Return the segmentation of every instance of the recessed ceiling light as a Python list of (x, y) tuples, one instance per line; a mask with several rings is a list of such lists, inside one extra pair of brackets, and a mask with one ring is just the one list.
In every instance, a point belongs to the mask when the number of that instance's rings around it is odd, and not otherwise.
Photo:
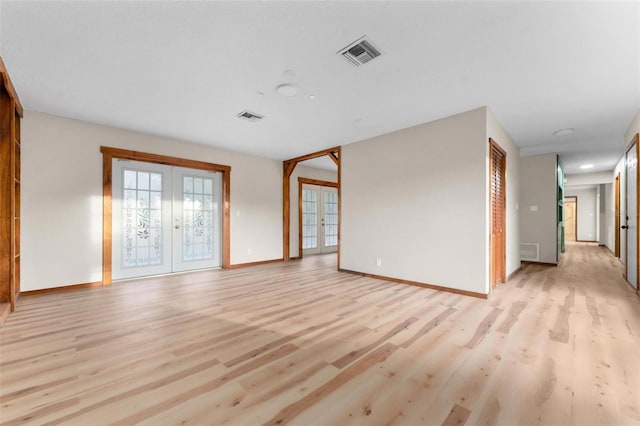
[(310, 95), (309, 98), (310, 100), (314, 100), (316, 98), (315, 95)]
[(592, 164), (585, 164), (580, 166), (580, 169), (590, 169), (594, 167), (594, 165)]
[(564, 128), (566, 129), (561, 129), (557, 130), (552, 133), (555, 136), (563, 136), (571, 134), (575, 132), (575, 129), (573, 128)]
[(299, 88), (295, 85), (287, 83), (286, 83), (276, 86), (276, 92), (282, 96), (287, 97), (293, 97), (297, 95), (299, 91)]

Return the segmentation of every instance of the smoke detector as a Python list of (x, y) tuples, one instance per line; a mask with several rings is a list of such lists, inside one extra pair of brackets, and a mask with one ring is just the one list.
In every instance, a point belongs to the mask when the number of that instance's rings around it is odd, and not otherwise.
[(237, 114), (237, 117), (248, 121), (255, 122), (262, 120), (264, 117), (262, 115), (248, 111), (249, 110), (245, 110)]
[(356, 66), (361, 66), (381, 55), (380, 51), (376, 48), (370, 40), (363, 36), (337, 52), (340, 55), (350, 62), (352, 64)]

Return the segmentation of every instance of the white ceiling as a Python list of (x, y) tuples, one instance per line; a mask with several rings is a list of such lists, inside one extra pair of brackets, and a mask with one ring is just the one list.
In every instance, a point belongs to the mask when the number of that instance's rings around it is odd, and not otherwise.
[[(25, 108), (128, 129), (173, 137), (282, 160), (333, 146), (342, 145), (485, 105), (492, 109), (522, 149), (522, 155), (559, 152), (567, 173), (579, 173), (578, 165), (588, 162), (596, 165), (591, 171), (610, 170), (622, 154), (625, 130), (640, 106), (640, 2), (401, 2), (397, 1), (343, 2), (145, 2), (1, 1), (0, 49)], [(364, 67), (356, 68), (337, 55), (338, 50), (366, 33), (383, 54)], [(287, 99), (275, 93), (275, 85), (292, 82), (302, 88), (299, 96)], [(267, 116), (261, 123), (251, 123), (235, 117), (244, 108)], [(570, 127), (577, 129), (571, 136), (551, 136), (554, 130)], [(284, 74), (294, 69), (294, 76)]]

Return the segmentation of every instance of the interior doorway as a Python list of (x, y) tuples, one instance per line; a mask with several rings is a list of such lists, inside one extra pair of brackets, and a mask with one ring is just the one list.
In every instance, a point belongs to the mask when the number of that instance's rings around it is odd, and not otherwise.
[(300, 196), (299, 209), (299, 237), (300, 257), (306, 255), (337, 252), (338, 243), (338, 193), (335, 184), (331, 182), (313, 181), (315, 184), (307, 183), (310, 179), (299, 178), (299, 192)]
[[(340, 147), (335, 147), (283, 161), (283, 260), (287, 261), (291, 259), (292, 251), (296, 252), (291, 246), (296, 240), (292, 233), (295, 233), (295, 224), (291, 230), (292, 223), (291, 218), (295, 213), (295, 208), (292, 208), (291, 198), (291, 187), (292, 175), (298, 164), (306, 161), (324, 158), (332, 162), (336, 167), (336, 182), (330, 182), (337, 190), (337, 254), (337, 269), (340, 270), (340, 218), (341, 214), (340, 189), (341, 162)], [(297, 240), (299, 244), (298, 251), (297, 249), (298, 256), (302, 256), (302, 231), (299, 220), (298, 225), (298, 236)], [(302, 196), (301, 190), (299, 187), (298, 194), (298, 217), (301, 218)]]
[(490, 186), (489, 190), (490, 200), (490, 228), (491, 232), (490, 253), (490, 285), (492, 289), (498, 284), (506, 282), (506, 181), (505, 177), (506, 173), (506, 153), (493, 139), (489, 139), (490, 161)]
[(564, 223), (565, 241), (570, 241), (574, 242), (577, 241), (577, 202), (577, 196), (569, 196), (564, 198)]
[[(102, 285), (112, 284), (114, 263), (123, 261), (123, 251), (130, 249), (129, 266), (141, 267), (145, 266), (166, 268), (171, 263), (169, 272), (216, 267), (230, 268), (230, 166), (200, 161), (102, 146), (100, 150), (103, 155), (103, 234)], [(130, 227), (131, 246), (126, 242), (127, 232), (122, 226)], [(165, 271), (150, 272), (145, 271), (135, 276), (156, 275)], [(114, 228), (115, 216), (119, 216), (121, 228)], [(113, 170), (118, 158), (124, 166), (117, 170)], [(128, 195), (133, 204), (122, 207)], [(174, 259), (178, 254), (186, 264), (182, 265)], [(124, 171), (129, 163), (129, 175), (125, 176)], [(207, 235), (212, 235), (212, 245), (208, 242)], [(170, 207), (163, 203), (163, 198), (171, 203)], [(209, 195), (213, 203), (207, 208)], [(142, 248), (138, 265), (138, 248)], [(116, 250), (120, 250), (118, 257), (114, 256)], [(113, 196), (118, 191), (122, 191), (120, 195)], [(125, 225), (128, 218), (130, 226)], [(126, 195), (125, 190), (132, 191)]]

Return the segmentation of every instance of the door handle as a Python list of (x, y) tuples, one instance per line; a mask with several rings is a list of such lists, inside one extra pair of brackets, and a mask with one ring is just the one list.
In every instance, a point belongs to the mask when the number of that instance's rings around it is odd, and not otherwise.
[(176, 224), (175, 227), (175, 229), (180, 229), (180, 225), (178, 224)]
[(622, 224), (621, 229), (626, 229), (624, 230), (628, 229), (628, 226), (624, 225), (623, 225)]

